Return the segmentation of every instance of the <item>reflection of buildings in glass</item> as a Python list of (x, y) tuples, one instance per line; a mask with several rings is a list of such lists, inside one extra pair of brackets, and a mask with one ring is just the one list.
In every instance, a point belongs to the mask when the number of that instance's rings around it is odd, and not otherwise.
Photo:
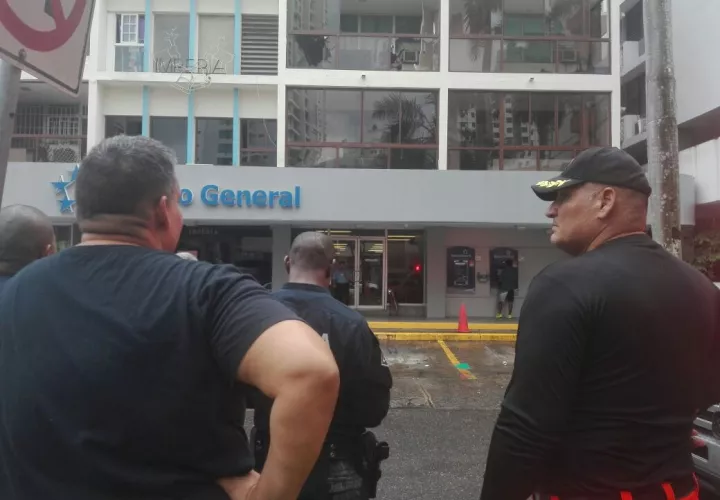
[(198, 122), (202, 125), (197, 132), (197, 144), (198, 150), (196, 154), (199, 163), (206, 163), (220, 165), (232, 165), (233, 123), (231, 119), (198, 119)]

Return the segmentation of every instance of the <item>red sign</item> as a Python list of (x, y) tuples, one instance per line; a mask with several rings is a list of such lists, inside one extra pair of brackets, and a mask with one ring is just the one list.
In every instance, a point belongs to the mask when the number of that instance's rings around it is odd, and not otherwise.
[(9, 4), (9, 0), (0, 0), (0, 21), (11, 35), (16, 38), (19, 43), (31, 50), (39, 52), (49, 52), (57, 49), (67, 43), (78, 28), (82, 19), (86, 6), (86, 0), (75, 0), (75, 4), (67, 18), (64, 17), (61, 0), (49, 0), (56, 26), (54, 30), (48, 31), (37, 30), (27, 25), (13, 10)]

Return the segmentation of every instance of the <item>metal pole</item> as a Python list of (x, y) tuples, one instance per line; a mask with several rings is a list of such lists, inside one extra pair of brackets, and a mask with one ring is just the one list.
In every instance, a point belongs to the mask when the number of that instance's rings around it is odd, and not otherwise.
[(21, 69), (14, 66), (4, 60), (0, 60), (0, 206), (3, 196), (12, 136), (14, 132), (14, 123), (17, 103), (20, 90), (21, 78)]
[(671, 14), (671, 0), (643, 0), (644, 14), (644, 28), (647, 51), (646, 68), (647, 119), (648, 141), (648, 172), (653, 191), (651, 202), (651, 223), (653, 236), (664, 248), (677, 257), (681, 257), (681, 229), (679, 209), (679, 175), (678, 142), (676, 111)]

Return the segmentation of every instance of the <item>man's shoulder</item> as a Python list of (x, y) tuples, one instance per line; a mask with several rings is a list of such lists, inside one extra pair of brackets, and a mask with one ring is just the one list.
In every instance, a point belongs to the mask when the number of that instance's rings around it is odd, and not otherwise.
[(303, 296), (299, 297), (296, 291), (283, 288), (271, 293), (275, 298), (291, 308), (297, 308), (299, 303), (313, 308), (316, 312), (320, 307), (326, 315), (331, 315), (334, 322), (342, 322), (350, 326), (367, 326), (367, 319), (361, 314), (341, 302), (328, 293), (321, 293), (309, 292), (307, 297)]
[(571, 283), (582, 275), (586, 275), (588, 263), (580, 260), (585, 256), (577, 256), (579, 257), (566, 258), (550, 263), (539, 272), (533, 279), (533, 284), (551, 284), (554, 282)]

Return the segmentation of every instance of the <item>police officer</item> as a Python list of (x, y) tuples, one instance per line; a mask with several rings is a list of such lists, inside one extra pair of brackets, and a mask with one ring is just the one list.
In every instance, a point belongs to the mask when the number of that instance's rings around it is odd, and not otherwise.
[[(295, 238), (285, 262), (289, 276), (287, 284), (273, 295), (304, 319), (328, 342), (340, 370), (341, 388), (333, 419), (321, 454), (300, 495), (299, 500), (362, 500), (376, 497), (374, 492), (380, 473), (378, 463), (388, 455), (387, 443), (378, 443), (373, 433), (366, 430), (379, 425), (388, 413), (392, 378), (376, 338), (363, 317), (334, 298), (329, 291), (334, 250), (332, 241), (327, 235), (316, 232), (304, 232)], [(257, 392), (253, 394), (255, 412), (254, 421), (256, 470), (261, 471), (266, 458), (271, 437), (268, 432), (272, 401)]]

